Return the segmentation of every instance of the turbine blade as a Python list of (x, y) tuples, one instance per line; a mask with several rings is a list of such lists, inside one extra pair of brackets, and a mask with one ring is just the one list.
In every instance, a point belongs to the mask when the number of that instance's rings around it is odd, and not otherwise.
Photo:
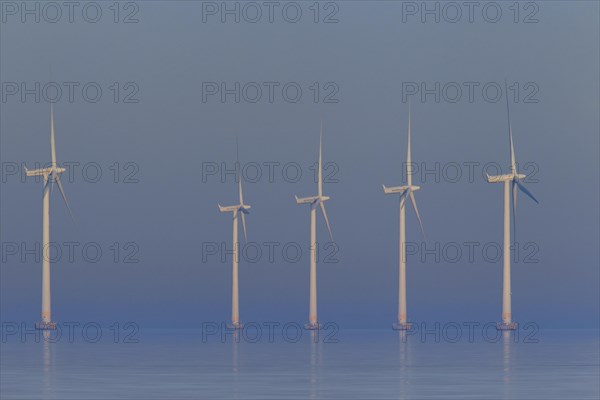
[(414, 195), (415, 194), (411, 191), (409, 194), (414, 209), (419, 222), (420, 226), (423, 236), (425, 236), (425, 235), (421, 219), (419, 213)]
[(45, 182), (43, 188), (42, 192), (42, 196), (44, 196), (46, 189), (49, 188), (50, 182), (50, 177), (49, 175)]
[(333, 241), (332, 231), (331, 230), (327, 214), (326, 212), (324, 203), (321, 200), (320, 203), (320, 207), (322, 211), (326, 224), (328, 229), (331, 240)]
[(515, 174), (516, 172), (516, 164), (514, 151), (514, 147), (512, 135), (512, 129), (511, 125), (509, 105), (508, 94), (508, 88), (506, 79), (505, 78), (505, 83), (506, 101), (508, 121), (509, 135), (510, 156), (511, 160), (511, 173)]
[(74, 224), (75, 224), (75, 220), (65, 194), (59, 175), (56, 175), (56, 182), (65, 204), (69, 212), (69, 214), (73, 223)]
[(515, 157), (514, 150), (514, 146), (512, 138), (512, 130), (511, 128), (509, 129), (510, 133), (509, 132), (510, 136), (511, 156), (511, 172), (516, 175), (517, 171)]
[(408, 133), (408, 139), (407, 160), (406, 170), (407, 176), (407, 182), (409, 186), (412, 186), (412, 168), (411, 147), (411, 105), (409, 101), (409, 112)]
[(240, 137), (236, 136), (236, 160), (239, 164), (239, 138)]
[(53, 103), (51, 103), (51, 157), (52, 167), (56, 167), (56, 156), (55, 139), (54, 124), (54, 120)]
[(406, 202), (405, 200), (410, 191), (410, 189), (406, 189), (400, 194), (399, 198), (400, 206), (403, 208)]
[(321, 197), (322, 195), (322, 185), (323, 181), (322, 176), (322, 145), (323, 127), (323, 123), (321, 119), (320, 143), (319, 148), (318, 174), (318, 196)]
[(239, 159), (239, 149), (238, 138), (236, 135), (236, 165), (238, 182), (239, 198), (240, 204), (242, 205), (244, 204), (243, 199), (242, 182), (241, 169), (241, 165)]
[(241, 217), (243, 230), (244, 236), (244, 241), (247, 242), (246, 225), (245, 217), (245, 213), (243, 212), (240, 213)]
[(52, 195), (53, 191), (54, 184), (58, 176), (54, 171), (49, 175), (48, 182), (50, 186), (50, 195)]
[(538, 204), (539, 204), (539, 202), (531, 193), (527, 188), (516, 179), (514, 181), (517, 185), (517, 187), (534, 201)]

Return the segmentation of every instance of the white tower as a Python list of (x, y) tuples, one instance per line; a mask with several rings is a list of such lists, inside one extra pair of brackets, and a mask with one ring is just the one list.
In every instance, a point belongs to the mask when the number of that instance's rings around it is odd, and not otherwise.
[(239, 199), (239, 204), (225, 207), (218, 205), (220, 212), (231, 212), (233, 225), (232, 244), (233, 248), (232, 273), (232, 311), (230, 328), (237, 329), (243, 328), (243, 324), (240, 322), (239, 311), (239, 286), (238, 282), (239, 250), (238, 223), (238, 216), (241, 216), (244, 238), (245, 242), (247, 240), (246, 229), (245, 215), (249, 213), (250, 205), (244, 204), (242, 188), (242, 184), (241, 167), (239, 161), (239, 149), (236, 139), (237, 159), (236, 166), (237, 172)]
[(56, 323), (52, 322), (51, 313), (51, 296), (50, 273), (50, 256), (49, 252), (50, 240), (50, 195), (55, 181), (71, 217), (73, 220), (73, 217), (59, 175), (66, 171), (64, 168), (58, 167), (56, 157), (53, 104), (51, 104), (51, 130), (50, 134), (51, 154), (51, 167), (34, 170), (29, 170), (25, 167), (27, 177), (39, 176), (43, 176), (43, 213), (42, 246), (42, 296), (41, 321), (36, 324), (36, 328), (42, 330), (56, 330)]
[(305, 329), (314, 330), (322, 328), (318, 321), (317, 314), (317, 273), (316, 269), (317, 261), (316, 219), (317, 206), (320, 207), (328, 229), (330, 237), (333, 240), (332, 234), (325, 208), (324, 202), (331, 198), (323, 195), (322, 184), (323, 184), (322, 167), (322, 147), (323, 125), (321, 121), (321, 129), (319, 150), (318, 173), (318, 192), (317, 196), (301, 198), (296, 197), (296, 204), (310, 204), (310, 277), (309, 310), (309, 322), (305, 325)]
[(383, 184), (384, 194), (400, 194), (399, 199), (399, 271), (398, 310), (397, 323), (393, 324), (393, 328), (397, 330), (407, 330), (411, 328), (411, 324), (407, 320), (406, 291), (406, 245), (405, 222), (405, 205), (407, 197), (410, 197), (414, 209), (422, 231), (423, 233), (423, 228), (421, 220), (414, 195), (414, 192), (420, 190), (420, 187), (412, 184), (411, 136), (411, 113), (409, 104), (408, 140), (408, 144), (406, 168), (407, 185), (388, 188)]
[(503, 240), (503, 279), (502, 302), (502, 322), (497, 323), (497, 330), (516, 330), (517, 324), (512, 322), (511, 299), (511, 256), (510, 248), (511, 244), (510, 231), (510, 199), (512, 191), (513, 203), (513, 219), (516, 219), (516, 204), (517, 188), (538, 203), (534, 196), (523, 185), (520, 181), (526, 178), (526, 175), (518, 173), (515, 158), (510, 117), (507, 86), (505, 83), (506, 91), (506, 98), (508, 122), (508, 126), (511, 169), (509, 174), (493, 176), (487, 176), (488, 183), (503, 183), (504, 187), (504, 210), (503, 225), (504, 229)]

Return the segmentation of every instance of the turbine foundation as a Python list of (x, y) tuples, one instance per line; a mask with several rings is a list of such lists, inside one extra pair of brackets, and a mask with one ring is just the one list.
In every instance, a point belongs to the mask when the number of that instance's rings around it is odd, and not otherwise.
[(509, 331), (516, 330), (518, 325), (516, 322), (497, 322), (496, 325), (496, 329), (500, 331)]
[(317, 322), (308, 322), (310, 323), (306, 323), (304, 327), (307, 330), (318, 330), (322, 329), (322, 325)]
[(231, 322), (227, 324), (227, 328), (230, 329), (240, 330), (243, 329), (244, 326), (242, 322)]
[(35, 324), (35, 328), (38, 330), (42, 330), (47, 331), (52, 330), (52, 331), (57, 329), (57, 325), (56, 322), (46, 321), (42, 321)]
[(395, 330), (406, 331), (412, 329), (412, 323), (408, 322), (397, 322), (392, 325), (394, 331)]

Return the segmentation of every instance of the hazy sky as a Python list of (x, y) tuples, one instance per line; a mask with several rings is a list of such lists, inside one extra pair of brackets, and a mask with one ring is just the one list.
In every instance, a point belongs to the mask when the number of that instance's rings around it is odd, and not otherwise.
[[(144, 326), (197, 326), (203, 321), (227, 321), (230, 315), (231, 259), (202, 253), (213, 242), (231, 247), (231, 215), (218, 213), (217, 204), (235, 203), (237, 191), (232, 174), (204, 176), (210, 167), (234, 167), (236, 134), (240, 142), (240, 159), (251, 179), (260, 165), (263, 175), (255, 182), (244, 182), (244, 198), (253, 207), (248, 218), (248, 238), (264, 251), (256, 264), (242, 259), (240, 267), (240, 308), (243, 321), (304, 321), (308, 318), (309, 207), (296, 205), (293, 197), (317, 194), (311, 166), (317, 160), (319, 121), (324, 119), (324, 160), (331, 163), (324, 189), (339, 262), (318, 264), (319, 319), (350, 327), (388, 327), (397, 314), (398, 200), (384, 195), (381, 186), (402, 184), (401, 162), (405, 161), (408, 106), (402, 94), (413, 87), (440, 85), (440, 95), (412, 96), (413, 162), (432, 171), (439, 165), (439, 174), (416, 175), (413, 182), (423, 187), (416, 195), (426, 233), (428, 254), (420, 250), (408, 258), (408, 313), (411, 321), (496, 321), (500, 319), (502, 262), (490, 260), (502, 238), (502, 185), (485, 183), (482, 167), (490, 161), (506, 168), (509, 162), (505, 100), (491, 101), (495, 88), (506, 80), (520, 91), (511, 91), (511, 111), (516, 154), (523, 173), (535, 174), (527, 186), (541, 202), (537, 206), (520, 192), (517, 209), (517, 239), (520, 243), (519, 262), (513, 264), (513, 318), (520, 323), (534, 321), (544, 327), (599, 326), (599, 7), (597, 2), (536, 2), (537, 8), (521, 9), (516, 24), (512, 2), (494, 3), (503, 11), (499, 23), (487, 22), (478, 7), (470, 24), (466, 8), (459, 22), (449, 23), (455, 11), (446, 8), (437, 24), (430, 15), (424, 24), (406, 3), (343, 1), (321, 6), (317, 24), (311, 2), (296, 2), (302, 13), (299, 23), (286, 22), (279, 5), (270, 24), (266, 7), (259, 23), (248, 22), (256, 10), (246, 8), (239, 23), (209, 13), (213, 4), (194, 2), (152, 1), (121, 9), (116, 23), (111, 1), (94, 3), (103, 11), (98, 23), (89, 23), (76, 8), (72, 24), (65, 9), (59, 22), (50, 24), (56, 10), (43, 9), (39, 24), (30, 17), (21, 23), (21, 10), (3, 9), (1, 29), (1, 218), (2, 264), (0, 275), (2, 321), (37, 321), (40, 309), (41, 265), (30, 255), (21, 261), (22, 252), (41, 240), (41, 184), (13, 175), (11, 167), (49, 161), (49, 102), (55, 81), (64, 90), (55, 107), (58, 162), (72, 162), (72, 182), (63, 174), (64, 186), (78, 224), (75, 229), (57, 192), (52, 195), (51, 236), (66, 252), (68, 242), (78, 242), (72, 263), (65, 254), (52, 268), (53, 318), (59, 321), (135, 321)], [(420, 247), (423, 242), (413, 210), (407, 210), (407, 239)], [(224, 82), (230, 89), (240, 82), (240, 101), (208, 92)], [(103, 250), (99, 263), (83, 259), (82, 248), (86, 245)], [(299, 247), (304, 251), (298, 263), (283, 258), (282, 249)], [(11, 91), (35, 87), (40, 82), (40, 101)], [(321, 216), (316, 230), (320, 242), (329, 241)], [(271, 241), (279, 243), (270, 262), (266, 245)], [(137, 245), (136, 263), (122, 262)], [(262, 97), (252, 104), (257, 85), (263, 89)], [(90, 100), (99, 86), (103, 94), (96, 103)], [(303, 94), (296, 103), (290, 101), (299, 86)], [(462, 87), (462, 97), (454, 102), (456, 86)], [(138, 23), (122, 23), (129, 13)], [(337, 23), (322, 23), (330, 13)], [(268, 101), (268, 86), (273, 87), (273, 102)], [(268, 165), (273, 165), (273, 181), (269, 182)], [(295, 9), (287, 8), (286, 18), (293, 18)], [(472, 102), (468, 97), (468, 84), (474, 88)], [(72, 103), (68, 97), (68, 86), (74, 87)], [(522, 22), (530, 14), (538, 23)], [(114, 242), (121, 249), (115, 262)], [(474, 245), (472, 261), (466, 243)], [(293, 182), (298, 166), (303, 176)], [(463, 253), (454, 263), (457, 246)], [(458, 165), (463, 176), (455, 180)], [(94, 184), (97, 169), (103, 173)]]

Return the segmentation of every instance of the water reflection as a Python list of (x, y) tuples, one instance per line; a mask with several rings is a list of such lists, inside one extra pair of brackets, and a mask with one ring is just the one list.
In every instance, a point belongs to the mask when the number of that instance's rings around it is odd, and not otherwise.
[(52, 348), (54, 344), (49, 341), (51, 341), (50, 332), (48, 331), (43, 331), (42, 350), (42, 383), (44, 398), (52, 398), (53, 376), (53, 348)]
[(397, 399), (432, 398), (495, 398), (521, 399), (531, 397), (559, 400), (567, 398), (598, 398), (599, 348), (598, 331), (578, 333), (560, 331), (545, 334), (541, 344), (523, 343), (524, 338), (513, 337), (514, 332), (499, 332), (497, 342), (483, 340), (478, 331), (473, 342), (469, 342), (467, 337), (460, 343), (424, 341), (417, 335), (389, 331), (346, 331), (338, 344), (323, 343), (324, 333), (304, 331), (300, 342), (281, 341), (253, 344), (228, 334), (226, 343), (221, 343), (217, 337), (210, 343), (202, 343), (194, 334), (144, 335), (144, 341), (134, 345), (116, 344), (110, 339), (96, 344), (69, 343), (67, 339), (57, 342), (29, 340), (24, 344), (16, 334), (11, 342), (2, 344), (0, 362), (1, 398), (97, 399), (102, 398), (171, 398), (184, 399), (207, 398), (342, 398), (347, 399), (392, 398)]
[(236, 377), (239, 372), (239, 357), (240, 335), (240, 330), (236, 329), (234, 333), (233, 332), (232, 345), (232, 369), (235, 374)]
[(398, 357), (398, 368), (399, 372), (398, 383), (398, 399), (409, 399), (409, 393), (408, 391), (409, 383), (410, 355), (410, 350), (411, 346), (410, 341), (411, 340), (404, 330), (398, 331), (398, 342), (399, 346)]
[(513, 333), (510, 331), (502, 331), (503, 361), (503, 386), (504, 398), (508, 399), (512, 398), (511, 383), (511, 349), (513, 337)]
[(233, 334), (232, 343), (232, 381), (232, 398), (236, 399), (240, 399), (240, 369), (239, 360), (240, 334), (240, 330), (236, 329)]
[(315, 398), (319, 398), (319, 379), (318, 379), (320, 367), (322, 360), (322, 351), (319, 334), (319, 330), (310, 330), (310, 352), (309, 359), (310, 363), (309, 370), (309, 380), (310, 382), (309, 386), (310, 390), (309, 394), (309, 398), (313, 399)]

